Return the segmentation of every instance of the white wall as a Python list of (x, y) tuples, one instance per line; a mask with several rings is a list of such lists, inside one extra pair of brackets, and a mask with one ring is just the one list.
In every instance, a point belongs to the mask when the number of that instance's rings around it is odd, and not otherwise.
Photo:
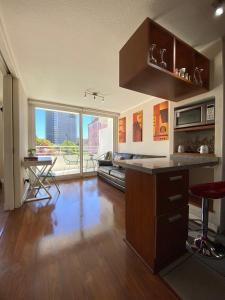
[(25, 93), (21, 83), (19, 79), (13, 78), (13, 107), (14, 129), (14, 177), (15, 183), (14, 181), (15, 189), (15, 207), (21, 206), (25, 190), (24, 183), (24, 173), (25, 171), (21, 164), (22, 160), (23, 160), (24, 156), (27, 156), (28, 144), (28, 101)]
[[(153, 141), (153, 106), (166, 100), (163, 99), (154, 99), (146, 102), (137, 106), (132, 108), (124, 113), (121, 113), (120, 117), (126, 117), (126, 143), (122, 143), (118, 145), (118, 152), (126, 152), (140, 154), (163, 155), (169, 156), (169, 140), (165, 141)], [(143, 110), (143, 142), (133, 142), (133, 128), (132, 121), (134, 112), (141, 111), (139, 110)], [(169, 113), (170, 115), (170, 108)]]

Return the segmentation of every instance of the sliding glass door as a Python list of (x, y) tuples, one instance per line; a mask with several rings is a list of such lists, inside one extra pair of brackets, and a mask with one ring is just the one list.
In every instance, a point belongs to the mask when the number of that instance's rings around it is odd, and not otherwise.
[(34, 121), (31, 126), (32, 136), (30, 144), (34, 146), (36, 155), (41, 156), (51, 156), (56, 159), (56, 160), (53, 170), (56, 176), (91, 174), (97, 170), (98, 163), (98, 159), (103, 159), (105, 154), (110, 151), (113, 152), (114, 132), (114, 118), (106, 116), (87, 114), (81, 112), (67, 111), (63, 111), (56, 107), (51, 108), (50, 106), (44, 107), (31, 106), (31, 114)]
[(41, 108), (35, 108), (35, 148), (37, 156), (51, 156), (56, 159), (55, 164), (53, 170), (56, 175), (61, 175), (80, 174), (80, 114), (76, 113), (53, 110)]
[(98, 116), (83, 114), (82, 117), (83, 139), (82, 146), (83, 144), (83, 173), (88, 173), (93, 172), (97, 170), (97, 160), (103, 158), (105, 153), (109, 151), (113, 151), (113, 118), (107, 117)]

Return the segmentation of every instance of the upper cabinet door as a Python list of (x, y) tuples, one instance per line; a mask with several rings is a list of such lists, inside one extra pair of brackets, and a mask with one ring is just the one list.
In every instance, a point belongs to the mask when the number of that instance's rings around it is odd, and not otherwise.
[[(119, 56), (120, 61), (119, 85), (124, 88), (173, 101), (177, 101), (206, 92), (209, 88), (209, 77), (210, 71), (209, 69), (210, 63), (209, 59), (178, 38), (158, 24), (147, 18), (130, 38), (120, 51)], [(181, 74), (177, 73), (181, 70)]]

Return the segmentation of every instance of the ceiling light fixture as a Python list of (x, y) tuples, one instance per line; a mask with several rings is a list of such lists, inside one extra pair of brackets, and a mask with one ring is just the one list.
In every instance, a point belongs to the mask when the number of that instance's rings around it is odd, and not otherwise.
[(224, 7), (225, 1), (223, 0), (216, 0), (212, 5), (214, 8), (214, 13), (216, 17), (217, 15), (217, 17), (222, 15), (224, 12)]
[(84, 98), (87, 99), (88, 94), (89, 95), (93, 96), (93, 100), (96, 100), (98, 97), (103, 103), (104, 101), (104, 96), (102, 95), (98, 92), (86, 90), (84, 94)]

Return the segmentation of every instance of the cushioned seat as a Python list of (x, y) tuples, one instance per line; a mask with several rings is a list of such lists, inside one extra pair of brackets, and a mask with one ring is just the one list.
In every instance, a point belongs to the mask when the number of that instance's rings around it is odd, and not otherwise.
[(118, 166), (118, 161), (121, 160), (137, 159), (162, 157), (164, 156), (144, 155), (140, 154), (124, 153), (114, 152), (111, 162), (110, 160), (98, 160), (99, 167), (97, 172), (99, 177), (100, 177), (109, 183), (113, 185), (119, 189), (123, 191), (125, 190), (125, 171), (122, 167)]
[(125, 170), (121, 169), (117, 169), (117, 170), (115, 169), (113, 170), (111, 170), (110, 175), (120, 179), (123, 180), (125, 180)]
[(113, 166), (100, 166), (98, 169), (98, 171), (106, 174), (110, 174), (110, 172), (113, 168)]
[(160, 158), (160, 156), (152, 155), (137, 154), (134, 154), (132, 157), (132, 159), (140, 159), (155, 158)]
[(224, 198), (225, 196), (225, 182), (212, 182), (214, 183), (209, 183), (201, 184), (194, 186), (190, 187), (190, 189), (191, 193), (202, 198), (215, 199)]

